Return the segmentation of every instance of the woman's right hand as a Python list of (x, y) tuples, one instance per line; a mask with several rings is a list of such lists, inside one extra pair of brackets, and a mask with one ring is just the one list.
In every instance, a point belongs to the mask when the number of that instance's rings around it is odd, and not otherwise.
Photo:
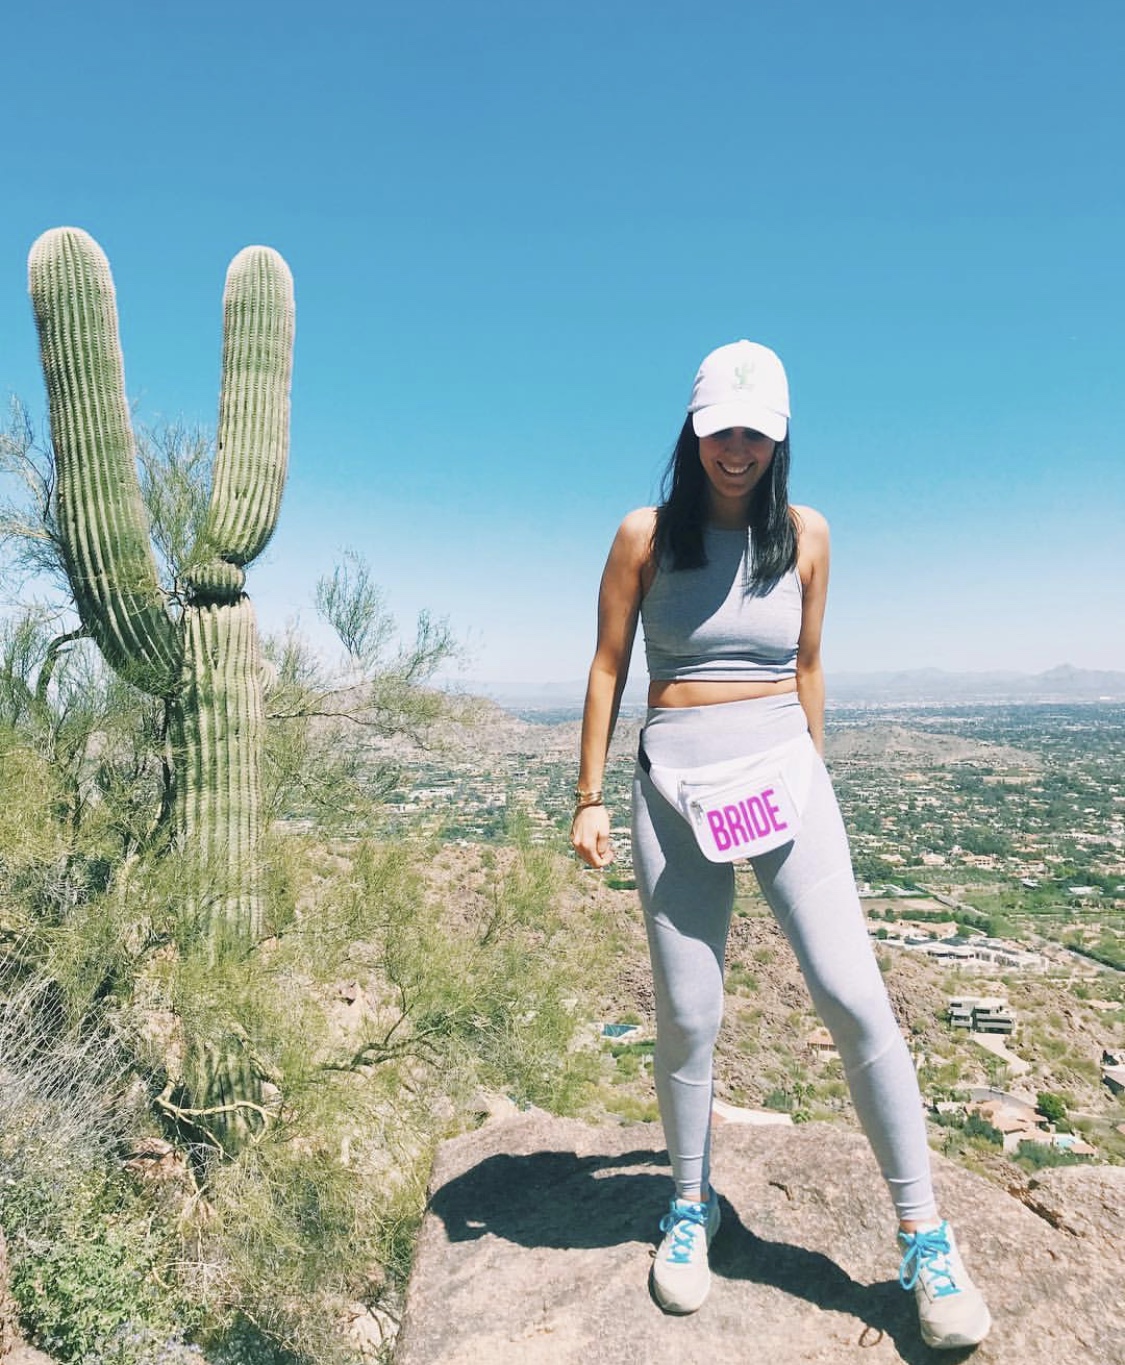
[(571, 843), (580, 858), (591, 868), (602, 868), (612, 862), (614, 856), (610, 840), (610, 823), (608, 811), (604, 805), (591, 805), (578, 810), (573, 818), (571, 830)]

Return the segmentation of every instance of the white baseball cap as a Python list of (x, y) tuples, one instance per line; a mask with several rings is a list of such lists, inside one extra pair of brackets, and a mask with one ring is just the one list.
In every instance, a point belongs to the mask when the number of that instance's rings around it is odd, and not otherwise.
[(703, 361), (696, 376), (688, 409), (696, 436), (703, 437), (733, 427), (742, 427), (759, 431), (776, 442), (785, 438), (790, 413), (787, 377), (779, 357), (768, 347), (744, 339), (713, 350)]

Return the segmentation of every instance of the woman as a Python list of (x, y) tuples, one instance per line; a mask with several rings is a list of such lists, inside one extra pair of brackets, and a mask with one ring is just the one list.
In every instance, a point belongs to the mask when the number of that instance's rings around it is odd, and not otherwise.
[(820, 648), (829, 566), (829, 528), (819, 512), (788, 505), (788, 384), (780, 359), (766, 347), (743, 340), (715, 350), (703, 360), (669, 469), (664, 504), (629, 513), (616, 535), (601, 582), (597, 644), (586, 695), (572, 844), (581, 858), (594, 869), (610, 863), (609, 817), (601, 796), (606, 756), (627, 674), (638, 617), (642, 620), (650, 679), (647, 715), (633, 787), (633, 857), (649, 942), (656, 997), (655, 1082), (676, 1188), (652, 1271), (655, 1297), (668, 1312), (693, 1312), (709, 1290), (708, 1247), (719, 1225), (719, 1202), (709, 1183), (712, 1053), (722, 1013), (724, 952), (734, 896), (733, 856), (749, 856), (764, 896), (796, 954), (810, 991), (843, 1061), (853, 1101), (890, 1190), (900, 1221), (901, 1283), (915, 1292), (926, 1344), (951, 1348), (977, 1344), (990, 1330), (989, 1310), (969, 1277), (934, 1201), (923, 1113), (913, 1066), (889, 1004), (857, 897), (844, 828), (823, 762), (824, 690)]

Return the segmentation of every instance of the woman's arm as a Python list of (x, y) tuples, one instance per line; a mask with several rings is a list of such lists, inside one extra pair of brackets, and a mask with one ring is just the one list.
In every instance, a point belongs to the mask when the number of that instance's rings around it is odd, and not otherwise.
[[(581, 793), (600, 793), (603, 787), (606, 759), (628, 673), (642, 594), (645, 567), (649, 561), (655, 513), (650, 507), (629, 514), (619, 528), (605, 566), (599, 594), (597, 646), (589, 674), (583, 715), (578, 786)], [(572, 825), (571, 842), (581, 858), (592, 867), (603, 867), (613, 860), (609, 840), (609, 814), (603, 804), (577, 809)]]
[(798, 643), (796, 674), (798, 696), (806, 715), (811, 736), (818, 751), (823, 757), (825, 692), (821, 653), (821, 641), (829, 572), (829, 527), (824, 517), (810, 507), (794, 508), (798, 529), (798, 568), (803, 588), (801, 628)]

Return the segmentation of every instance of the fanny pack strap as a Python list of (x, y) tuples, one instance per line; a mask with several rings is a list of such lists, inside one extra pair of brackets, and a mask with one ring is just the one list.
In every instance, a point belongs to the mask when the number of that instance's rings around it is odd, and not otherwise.
[(642, 734), (639, 739), (637, 759), (638, 763), (642, 770), (647, 774), (651, 773), (651, 762), (646, 751)]

